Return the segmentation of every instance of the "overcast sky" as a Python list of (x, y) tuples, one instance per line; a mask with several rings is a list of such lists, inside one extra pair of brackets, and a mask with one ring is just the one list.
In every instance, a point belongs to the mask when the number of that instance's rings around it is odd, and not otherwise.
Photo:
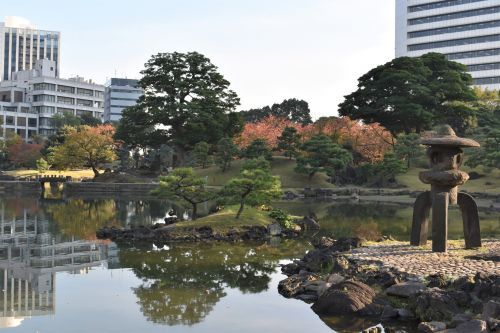
[(394, 0), (133, 0), (63, 0), (1, 0), (3, 16), (24, 16), (41, 29), (60, 31), (62, 35), (61, 54), (61, 77), (77, 75), (102, 83), (112, 76), (140, 78), (139, 72), (152, 54), (177, 51), (181, 52), (198, 51), (211, 59), (241, 98), (241, 109), (256, 108), (294, 97), (308, 101), (314, 118), (337, 114), (337, 106), (344, 96), (355, 89), (358, 77), (377, 65), (391, 60), (394, 55)]

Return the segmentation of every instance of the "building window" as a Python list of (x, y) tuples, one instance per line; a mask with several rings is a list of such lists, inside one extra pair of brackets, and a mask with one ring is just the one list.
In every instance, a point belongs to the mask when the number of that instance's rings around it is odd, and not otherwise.
[(432, 29), (419, 31), (409, 32), (408, 35), (409, 38), (415, 38), (443, 34), (460, 32), (498, 27), (500, 26), (500, 20), (495, 20), (497, 21), (492, 21), (470, 24), (463, 25)]
[(91, 100), (77, 99), (77, 105), (80, 106), (84, 106), (91, 107), (93, 106), (93, 102)]
[(489, 56), (493, 56), (500, 55), (500, 48), (496, 48), (498, 49), (490, 49), (474, 51), (461, 52), (445, 54), (448, 60), (452, 60), (468, 58), (484, 57)]
[(72, 115), (74, 114), (74, 110), (69, 108), (64, 108), (58, 107), (57, 109), (57, 113), (64, 114), (72, 114)]
[(28, 127), (37, 127), (37, 119), (35, 118), (28, 118)]
[(40, 95), (33, 95), (33, 101), (36, 102), (55, 102), (55, 96), (53, 95), (47, 95), (44, 94)]
[(33, 85), (33, 90), (45, 90), (54, 91), (56, 90), (56, 86), (55, 84), (45, 83), (38, 83)]
[(28, 137), (31, 138), (35, 137), (37, 134), (37, 130), (28, 130)]
[(487, 77), (485, 78), (479, 78), (473, 79), (473, 84), (476, 85), (482, 85), (499, 84), (500, 82), (500, 77)]
[(79, 95), (88, 96), (93, 96), (93, 90), (85, 89), (82, 88), (78, 88), (77, 90), (77, 94)]
[(430, 16), (412, 19), (409, 19), (408, 22), (409, 25), (415, 25), (429, 23), (434, 22), (445, 21), (455, 19), (468, 17), (472, 17), (482, 15), (494, 14), (500, 12), (500, 6), (496, 6), (494, 7), (490, 7), (477, 9), (458, 12), (446, 14)]
[(49, 106), (34, 106), (33, 108), (36, 113), (41, 114), (54, 114), (55, 112), (55, 107)]
[(57, 87), (57, 91), (59, 92), (73, 94), (75, 93), (75, 88), (73, 87), (61, 85), (58, 85)]
[(478, 37), (464, 38), (451, 40), (417, 44), (409, 45), (407, 46), (408, 51), (415, 51), (428, 49), (449, 47), (473, 44), (491, 42), (500, 41), (500, 33), (495, 35), (480, 36)]
[(6, 125), (11, 125), (12, 127), (15, 123), (14, 122), (14, 116), (6, 116), (6, 122), (5, 120)]
[(62, 96), (58, 96), (57, 98), (57, 102), (63, 104), (74, 105), (75, 101), (74, 98), (71, 98)]
[(408, 12), (415, 12), (434, 9), (439, 8), (454, 6), (473, 3), (482, 1), (486, 1), (484, 0), (448, 0), (446, 1), (442, 1), (436, 2), (417, 5), (412, 6), (408, 7)]
[(76, 110), (76, 115), (79, 116), (85, 115), (89, 116), (93, 116), (93, 115), (92, 111), (80, 110)]
[(97, 98), (103, 98), (104, 96), (104, 92), (100, 91), (95, 90), (97, 91), (94, 92), (94, 96)]
[(26, 118), (24, 117), (17, 117), (17, 126), (21, 126), (25, 127), (26, 125)]

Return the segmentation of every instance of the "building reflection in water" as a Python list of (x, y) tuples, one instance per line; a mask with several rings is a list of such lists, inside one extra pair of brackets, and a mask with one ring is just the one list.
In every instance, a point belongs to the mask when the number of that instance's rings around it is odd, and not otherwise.
[(19, 326), (25, 317), (50, 315), (55, 313), (56, 295), (56, 272), (69, 272), (75, 274), (80, 274), (88, 272), (89, 268), (103, 264), (110, 257), (114, 263), (117, 259), (117, 246), (113, 243), (100, 243), (73, 239), (63, 240), (57, 239), (49, 230), (49, 221), (41, 214), (31, 214), (29, 208), (13, 209), (8, 209), (4, 201), (0, 201), (0, 285), (2, 289), (0, 296), (0, 328)]

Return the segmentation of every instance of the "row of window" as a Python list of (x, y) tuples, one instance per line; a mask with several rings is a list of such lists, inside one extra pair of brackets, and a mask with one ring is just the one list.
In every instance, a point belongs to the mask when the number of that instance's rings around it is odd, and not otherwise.
[(129, 93), (142, 94), (142, 90), (136, 90), (120, 89), (110, 89), (111, 92), (124, 93)]
[[(26, 131), (25, 129), (19, 129), (15, 130), (14, 128), (5, 128), (5, 137), (9, 137), (15, 133), (16, 133), (23, 138), (26, 138), (26, 134), (28, 134), (27, 138), (33, 138), (36, 134), (37, 136), (37, 130), (30, 130)], [(1, 135), (1, 131), (0, 133)]]
[(460, 52), (445, 54), (448, 60), (453, 60), (469, 58), (483, 57), (500, 55), (500, 48), (495, 48), (497, 49), (492, 49), (480, 50), (474, 51)]
[(135, 101), (133, 102), (137, 101), (137, 98), (118, 98), (114, 97), (112, 98), (111, 99), (111, 100), (116, 101), (120, 100), (127, 101)]
[(408, 35), (409, 38), (414, 38), (430, 36), (451, 33), (468, 31), (498, 27), (500, 26), (500, 20), (494, 20), (496, 21), (491, 21), (469, 24), (461, 25), (441, 28), (431, 29), (412, 32), (409, 32)]
[(99, 98), (103, 98), (104, 94), (102, 91), (96, 91), (88, 89), (82, 88), (77, 88), (69, 86), (52, 84), (50, 83), (37, 83), (33, 85), (33, 90), (43, 90), (54, 91), (71, 94), (75, 94), (75, 90), (77, 95), (90, 96), (90, 97), (94, 96)]
[(436, 2), (417, 5), (411, 6), (408, 7), (408, 12), (415, 12), (434, 9), (440, 8), (460, 5), (473, 3), (482, 1), (486, 1), (484, 0), (445, 0), (447, 1), (442, 1)]
[(494, 63), (480, 64), (472, 65), (468, 65), (467, 67), (469, 72), (478, 71), (493, 70), (500, 69), (500, 63), (498, 62)]
[[(67, 113), (71, 113), (71, 114), (75, 113), (75, 110), (69, 108), (65, 108), (49, 106), (34, 106), (33, 109), (36, 113), (43, 114)], [(91, 111), (84, 110), (80, 110), (76, 109), (76, 115), (88, 114), (92, 115), (94, 113)]]
[[(75, 105), (75, 99), (73, 98), (62, 96), (57, 96), (57, 99), (55, 95), (47, 95), (43, 94), (41, 95), (34, 95), (33, 97), (33, 101), (36, 102), (50, 102), (55, 103), (56, 101), (57, 100), (57, 103), (72, 105)], [(98, 101), (95, 102), (91, 100), (80, 99), (76, 99), (76, 105), (82, 106), (93, 107), (98, 107), (98, 108), (102, 107), (102, 102)]]
[(484, 78), (479, 78), (473, 79), (473, 84), (476, 85), (482, 85), (495, 84), (499, 84), (500, 82), (500, 77), (488, 77)]
[(409, 45), (407, 46), (408, 51), (414, 51), (430, 49), (436, 48), (451, 47), (455, 46), (475, 44), (480, 43), (493, 42), (500, 41), (500, 34), (494, 34), (496, 35), (491, 35), (475, 37), (465, 38), (450, 40), (433, 42), (417, 44)]
[(429, 23), (433, 22), (444, 21), (461, 18), (483, 15), (499, 13), (500, 11), (500, 6), (496, 6), (494, 7), (490, 7), (471, 10), (457, 12), (445, 14), (424, 17), (412, 19), (409, 19), (408, 22), (409, 25), (413, 25)]
[[(17, 126), (26, 126), (27, 123), (29, 128), (30, 127), (37, 127), (37, 119), (35, 118), (27, 118), (28, 120), (26, 121), (26, 117), (17, 117)], [(16, 125), (15, 120), (16, 117), (12, 116), (6, 116), (5, 119), (5, 124), (10, 126), (14, 126)]]

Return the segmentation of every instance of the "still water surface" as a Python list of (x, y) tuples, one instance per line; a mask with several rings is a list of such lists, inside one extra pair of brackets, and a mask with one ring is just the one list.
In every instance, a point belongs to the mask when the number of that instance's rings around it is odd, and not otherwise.
[[(2, 198), (0, 202), (0, 230), (0, 329), (10, 332), (267, 332), (332, 332), (332, 327), (342, 332), (365, 328), (374, 323), (360, 322), (354, 319), (318, 318), (304, 302), (282, 298), (277, 291), (277, 284), (282, 278), (279, 265), (302, 256), (311, 246), (307, 240), (289, 240), (271, 244), (227, 244), (223, 243), (201, 244), (172, 244), (159, 249), (153, 245), (133, 247), (95, 239), (95, 231), (105, 225), (123, 226), (155, 223), (163, 219), (173, 206), (167, 202), (151, 200), (86, 200), (80, 199), (52, 200), (33, 198)], [(279, 203), (299, 215), (311, 210), (320, 218), (325, 233), (336, 236), (357, 234), (377, 237), (390, 231), (393, 236), (404, 238), (409, 226), (404, 207), (387, 204), (361, 204), (306, 203)], [(484, 225), (487, 233), (496, 235), (499, 229), (500, 217), (498, 213), (490, 213)]]

